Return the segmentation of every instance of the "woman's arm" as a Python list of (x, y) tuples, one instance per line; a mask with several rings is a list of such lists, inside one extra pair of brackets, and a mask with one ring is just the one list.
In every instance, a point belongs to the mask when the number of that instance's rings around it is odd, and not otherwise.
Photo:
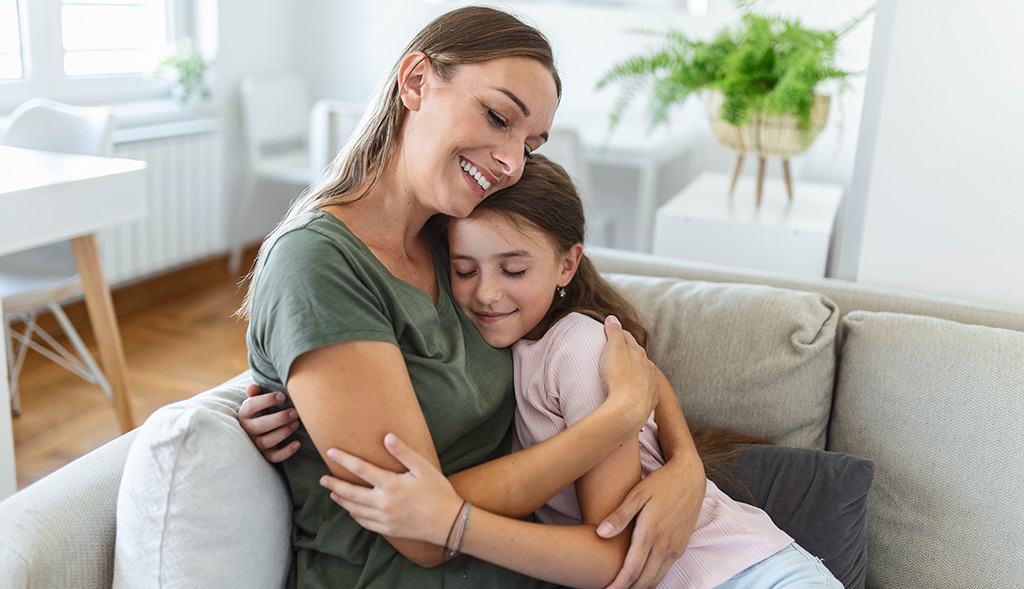
[(628, 529), (628, 523), (635, 521), (630, 548), (623, 567), (610, 588), (655, 586), (663, 579), (669, 568), (684, 552), (700, 512), (706, 488), (706, 477), (676, 395), (662, 373), (660, 377), (659, 401), (655, 414), (662, 451), (666, 459), (666, 465), (655, 471), (633, 488), (619, 507), (606, 518), (598, 528), (598, 534), (605, 539), (615, 537)]
[[(467, 527), (460, 546), (462, 552), (546, 581), (577, 587), (606, 587), (618, 572), (628, 547), (627, 534), (611, 540), (600, 539), (595, 532), (596, 522), (624, 496), (640, 477), (639, 450), (635, 435), (621, 445), (606, 459), (576, 483), (584, 524), (574, 526), (546, 525), (526, 522), (494, 514), (474, 505), (470, 509)], [(416, 538), (432, 544), (443, 545), (455, 535), (462, 500), (437, 468), (394, 435), (387, 435), (384, 446), (408, 470), (401, 474), (378, 468), (345, 452), (331, 450), (330, 456), (346, 468), (372, 484), (372, 490), (325, 476), (321, 483), (332, 491), (331, 497), (350, 513), (365, 528), (389, 536)]]
[[(400, 351), (392, 344), (376, 342), (350, 342), (324, 347), (302, 355), (293, 363), (287, 385), (296, 408), (318, 450), (326, 460), (325, 448), (339, 448), (394, 473), (404, 469), (380, 444), (386, 432), (393, 431), (434, 466), (439, 467), (438, 457), (407, 373)], [(619, 443), (637, 431), (650, 408), (642, 378), (636, 378), (637, 370), (621, 369), (628, 362), (647, 362), (645, 353), (620, 330), (612, 329), (619, 341), (612, 345), (620, 356), (611, 377), (609, 401), (583, 421), (541, 445), (477, 469), (471, 469), (453, 478), (459, 492), (486, 510), (526, 515), (602, 460)], [(405, 556), (425, 567), (441, 563), (437, 547), (422, 542), (387, 538)], [(362, 484), (360, 479), (331, 461), (326, 461), (335, 476), (351, 483)], [(523, 481), (544, 481), (529, 486)]]

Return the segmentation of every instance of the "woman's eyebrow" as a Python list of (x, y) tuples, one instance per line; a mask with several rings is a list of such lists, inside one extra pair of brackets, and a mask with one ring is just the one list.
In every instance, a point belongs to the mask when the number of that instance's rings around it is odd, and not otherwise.
[[(505, 88), (500, 87), (495, 89), (504, 94), (518, 106), (524, 115), (524, 116), (529, 117), (531, 112), (522, 100), (513, 92)], [(548, 132), (543, 132), (539, 135), (543, 141), (547, 142), (549, 136)]]
[(499, 87), (495, 89), (504, 94), (518, 106), (525, 116), (530, 117), (530, 110), (520, 98), (514, 93), (508, 89)]

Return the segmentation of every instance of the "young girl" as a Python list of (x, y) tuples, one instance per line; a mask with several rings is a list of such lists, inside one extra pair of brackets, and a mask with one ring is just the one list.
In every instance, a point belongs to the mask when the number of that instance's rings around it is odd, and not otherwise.
[[(606, 340), (601, 322), (609, 315), (617, 316), (642, 345), (647, 337), (636, 311), (599, 274), (583, 254), (584, 218), (581, 202), (565, 170), (541, 156), (533, 156), (518, 184), (483, 201), (468, 218), (452, 220), (447, 225), (454, 299), (491, 347), (512, 346), (517, 404), (515, 423), (520, 448), (537, 444), (579, 421), (605, 401), (600, 376), (600, 354)], [(537, 524), (506, 518), (478, 509), (462, 500), (436, 468), (390, 433), (385, 438), (385, 446), (409, 471), (400, 475), (384, 470), (340, 450), (329, 450), (327, 455), (373, 487), (367, 488), (326, 476), (322, 482), (336, 502), (364, 527), (379, 533), (436, 543), (452, 558), (461, 552), (546, 580), (566, 585), (604, 587), (615, 577), (627, 552), (628, 538), (601, 539), (595, 528), (641, 478), (664, 464), (652, 418), (637, 436), (626, 440), (606, 459), (536, 511)], [(818, 560), (804, 551), (761, 510), (732, 500), (708, 480), (701, 514), (686, 552), (673, 564), (659, 588), (842, 587)]]

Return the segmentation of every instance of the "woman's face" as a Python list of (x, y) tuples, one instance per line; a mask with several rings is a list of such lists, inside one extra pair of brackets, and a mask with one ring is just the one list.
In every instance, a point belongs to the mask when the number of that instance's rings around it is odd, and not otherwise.
[(424, 60), (402, 89), (402, 99), (408, 109), (403, 125), (398, 170), (402, 183), (410, 189), (415, 199), (432, 213), (438, 212), (457, 217), (466, 217), (480, 201), (493, 193), (518, 181), (527, 155), (546, 141), (557, 103), (557, 92), (551, 72), (538, 61), (528, 58), (511, 57), (459, 66), (450, 80), (441, 80)]
[(489, 345), (496, 348), (508, 347), (523, 337), (530, 337), (551, 307), (557, 286), (567, 284), (572, 278), (578, 263), (578, 251), (560, 253), (549, 236), (540, 230), (527, 224), (515, 224), (506, 215), (485, 211), (464, 219), (453, 220), (448, 227), (452, 291), (456, 302)]

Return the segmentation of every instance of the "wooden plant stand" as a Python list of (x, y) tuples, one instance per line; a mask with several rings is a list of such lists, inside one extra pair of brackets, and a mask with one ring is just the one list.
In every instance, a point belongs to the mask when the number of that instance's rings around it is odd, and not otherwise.
[[(758, 167), (755, 198), (756, 207), (760, 207), (762, 201), (766, 162), (767, 155), (758, 155)], [(780, 158), (782, 165), (787, 197), (791, 203), (793, 199), (793, 190), (790, 167), (788, 158)], [(742, 166), (745, 156), (743, 153), (738, 153), (735, 162), (729, 186), (729, 196), (732, 197)]]

